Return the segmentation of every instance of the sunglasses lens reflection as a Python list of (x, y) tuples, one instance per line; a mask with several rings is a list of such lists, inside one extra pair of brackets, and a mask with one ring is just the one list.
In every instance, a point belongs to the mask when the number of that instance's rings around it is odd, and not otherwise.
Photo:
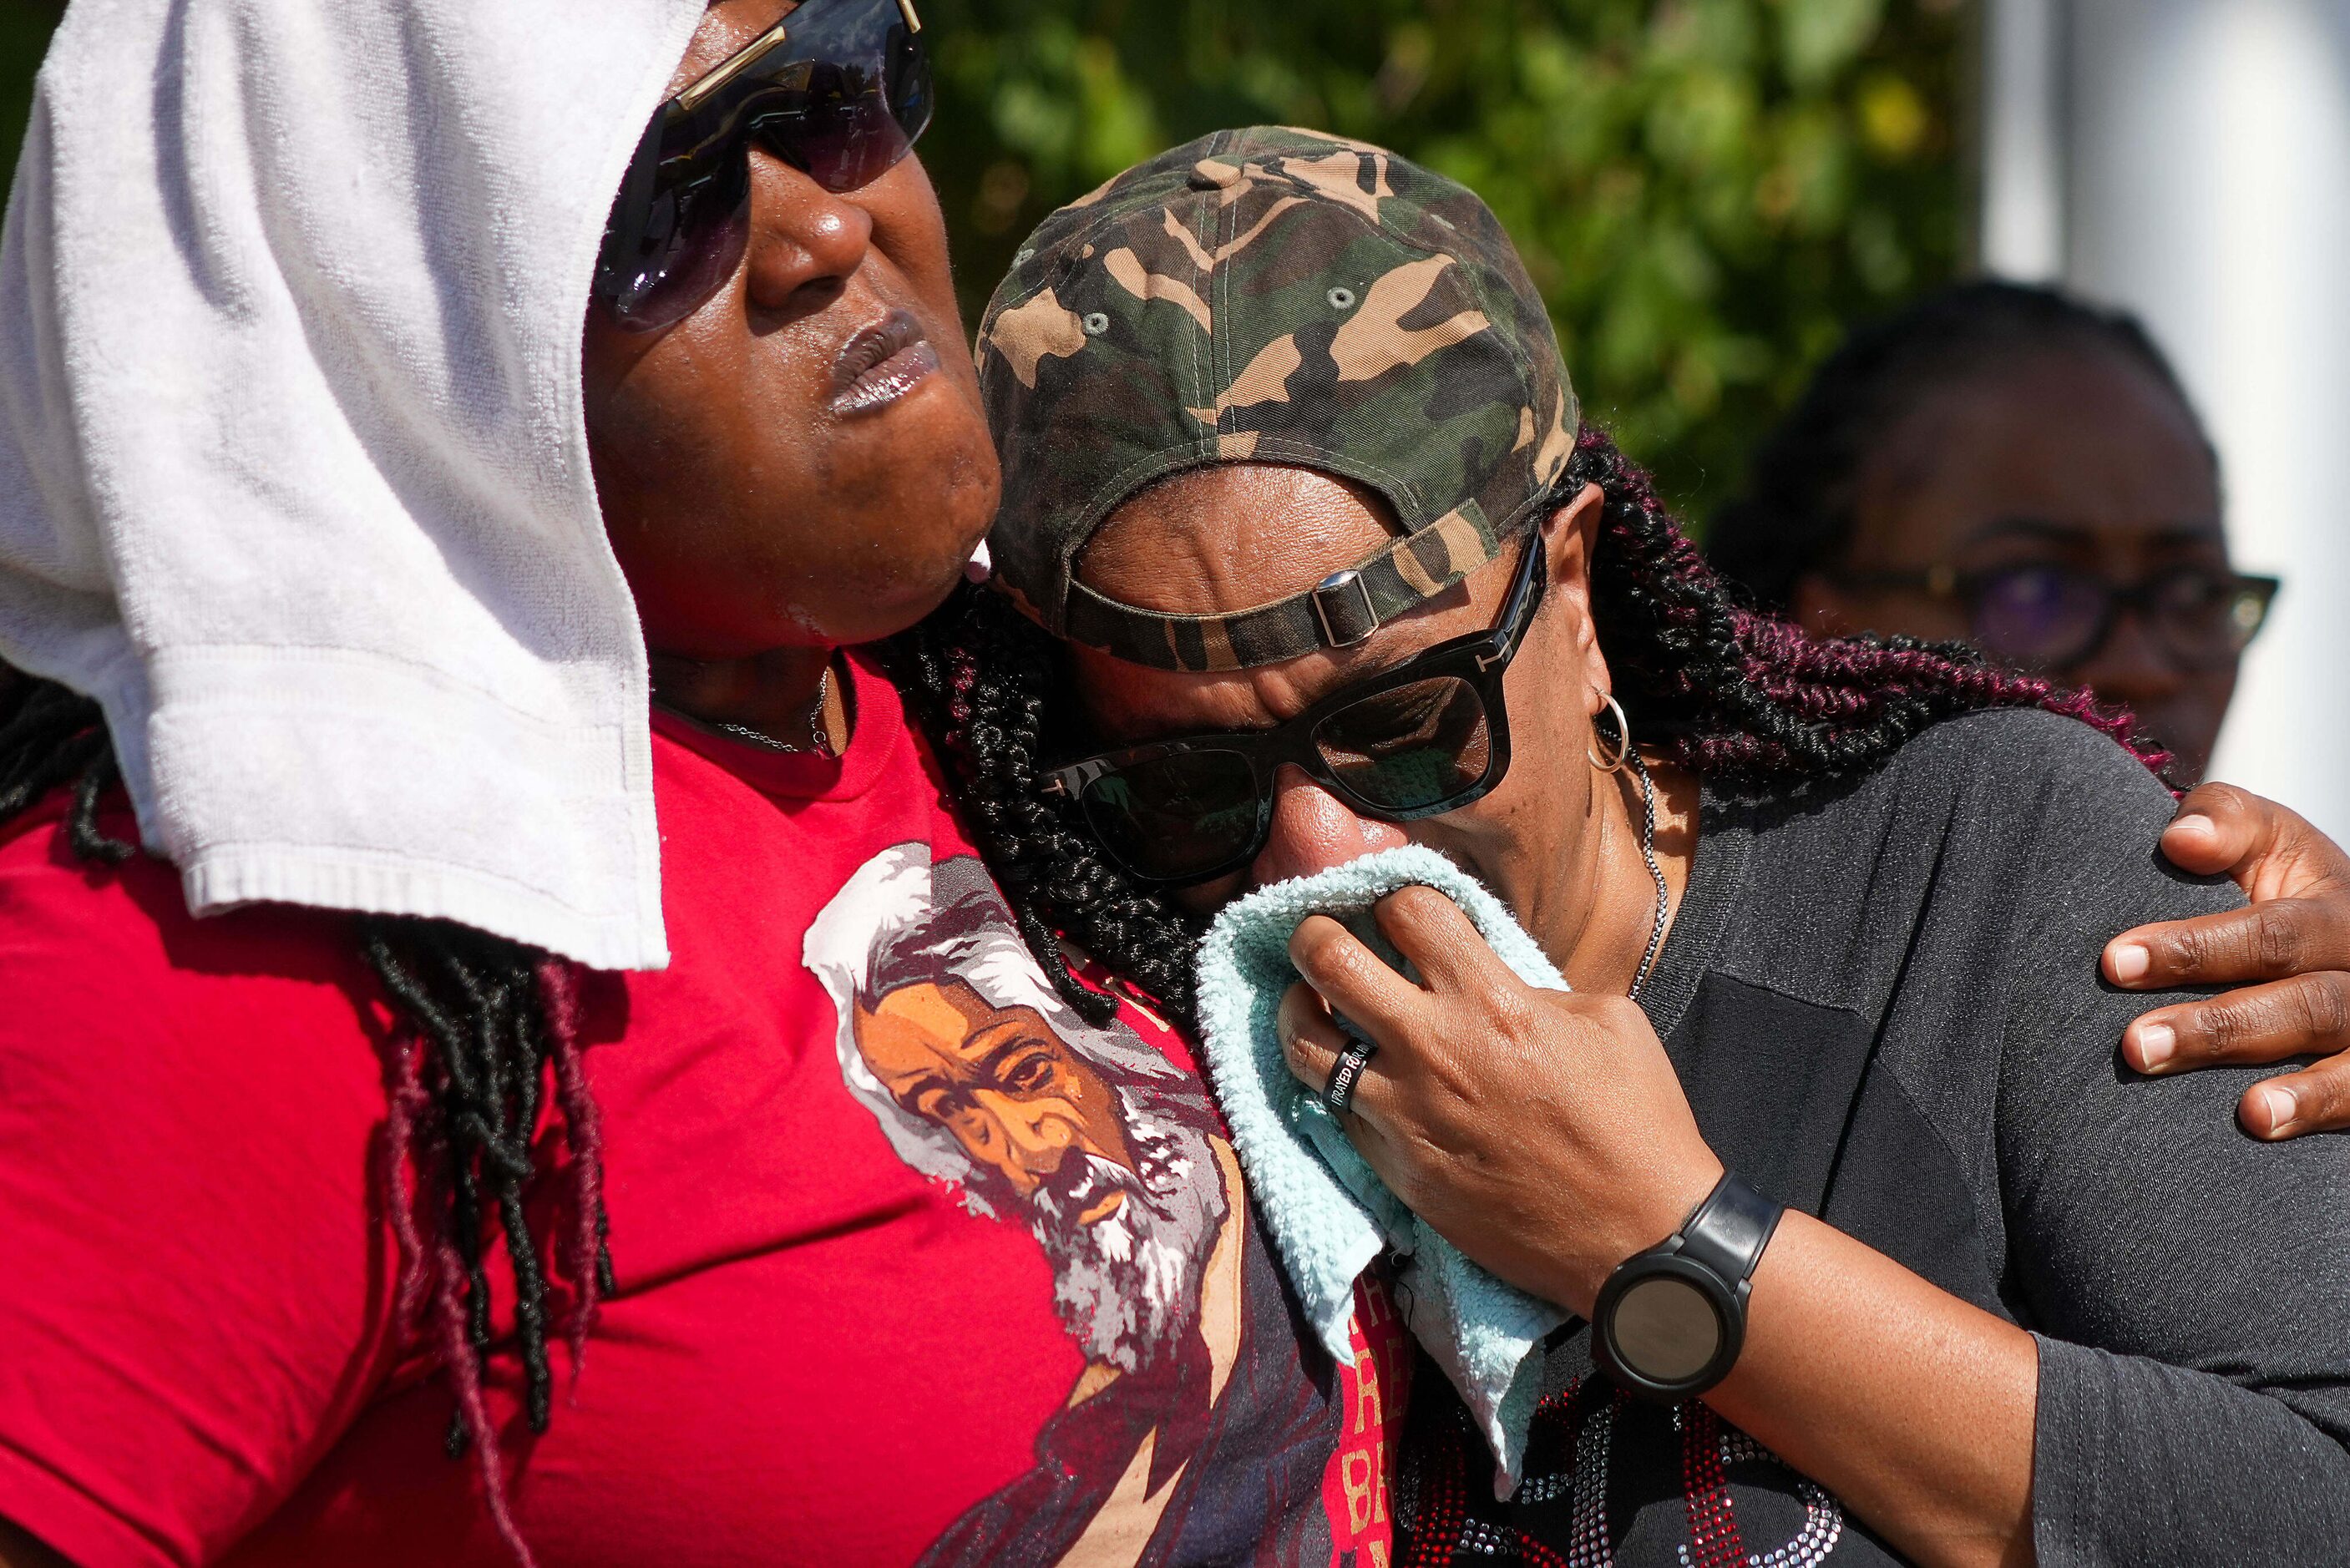
[[(1441, 675), (1375, 692), (1335, 710), (1314, 725), (1313, 741), (1320, 763), (1360, 808), (1409, 817), (1451, 807), (1486, 784), (1495, 760), (1492, 725), (1479, 689), (1467, 679)], [(1244, 860), (1253, 850), (1270, 780), (1260, 780), (1248, 754), (1209, 747), (1170, 753), (1101, 774), (1086, 786), (1081, 803), (1089, 825), (1112, 857), (1135, 874), (1164, 883), (1197, 880)]]
[(902, 26), (894, 0), (857, 0), (856, 4), (821, 17), (785, 42), (799, 62), (773, 74), (771, 89), (757, 93), (745, 108), (745, 117), (768, 151), (806, 172), (816, 183), (836, 193), (858, 189), (879, 178), (904, 158), (930, 121), (932, 101), (927, 57), (918, 39)]
[(1329, 715), (1315, 728), (1314, 740), (1322, 762), (1344, 786), (1375, 809), (1419, 813), (1464, 795), (1483, 782), (1492, 761), (1491, 729), (1481, 696), (1471, 681), (1455, 677), (1439, 677), (1374, 693)]
[(620, 286), (613, 306), (623, 322), (642, 331), (665, 327), (682, 317), (715, 292), (739, 264), (748, 243), (747, 171), (740, 159), (725, 163), (702, 181), (658, 191), (646, 215), (640, 254), (630, 275)]
[(905, 158), (931, 120), (933, 94), (927, 56), (919, 39), (905, 27), (896, 0), (826, 0), (728, 87), (696, 110), (656, 120), (661, 156), (641, 205), (625, 189), (614, 210), (602, 290), (622, 324), (639, 330), (659, 329), (684, 317), (716, 292), (740, 264), (748, 238), (750, 190), (745, 145), (750, 139), (835, 194), (859, 189), (882, 176)]
[(911, 143), (879, 87), (879, 79), (861, 67), (818, 61), (805, 68), (801, 84), (776, 95), (757, 115), (756, 127), (761, 144), (828, 191), (840, 193), (869, 184), (902, 159)]
[(1258, 819), (1258, 785), (1247, 756), (1232, 751), (1205, 750), (1173, 753), (1101, 775), (1086, 786), (1081, 804), (1089, 825), (1117, 861), (1146, 877), (1171, 881), (1197, 877), (1243, 857), (1252, 846)]

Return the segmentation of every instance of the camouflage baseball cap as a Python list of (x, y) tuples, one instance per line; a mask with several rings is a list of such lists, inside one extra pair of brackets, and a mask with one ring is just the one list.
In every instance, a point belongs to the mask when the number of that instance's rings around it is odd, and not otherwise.
[[(1578, 413), (1545, 310), (1496, 218), (1467, 188), (1377, 148), (1302, 130), (1260, 128), (1218, 132), (1144, 162), (1044, 220), (989, 305), (976, 348), (983, 388), (1004, 462), (1004, 501), (989, 542), (998, 578), (1048, 630), (1139, 663), (1189, 671), (1248, 668), (1356, 641), (1488, 562), (1534, 511), (1571, 454)], [(1305, 593), (1232, 615), (1180, 617), (1117, 603), (1075, 580), (1077, 554), (1107, 514), (1146, 484), (1185, 469), (1249, 460), (1309, 466), (1365, 483), (1387, 498), (1403, 531), (1394, 544)]]

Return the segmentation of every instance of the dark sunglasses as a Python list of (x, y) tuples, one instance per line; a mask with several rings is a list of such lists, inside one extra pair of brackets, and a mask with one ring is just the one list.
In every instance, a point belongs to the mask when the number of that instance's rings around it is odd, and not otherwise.
[(1511, 760), (1503, 679), (1546, 587), (1544, 554), (1538, 535), (1529, 537), (1495, 628), (1440, 643), (1385, 671), (1349, 684), (1274, 729), (1172, 739), (1102, 753), (1053, 769), (1041, 784), (1045, 794), (1075, 801), (1101, 847), (1137, 881), (1162, 888), (1204, 881), (1245, 866), (1262, 851), (1271, 827), (1276, 771), (1292, 763), (1360, 815), (1400, 823), (1451, 811), (1481, 799), (1503, 780)]
[(1961, 603), (1968, 613), (1970, 640), (1999, 660), (2028, 668), (2050, 670), (2080, 664), (2106, 644), (2125, 611), (2134, 611), (2153, 639), (2183, 669), (2209, 669), (2226, 664), (2240, 655), (2262, 628), (2281, 581), (2189, 564), (2158, 572), (2135, 584), (2118, 584), (2095, 574), (2045, 563), (2026, 563), (1966, 574), (1943, 565), (1922, 571), (1845, 574), (1838, 580), (1856, 588), (1904, 588)]
[(708, 299), (737, 267), (747, 246), (750, 207), (748, 146), (753, 141), (836, 194), (866, 186), (902, 161), (931, 121), (933, 107), (931, 79), (912, 0), (809, 0), (661, 107), (650, 119), (610, 212), (593, 293), (626, 327), (650, 331), (673, 324)]

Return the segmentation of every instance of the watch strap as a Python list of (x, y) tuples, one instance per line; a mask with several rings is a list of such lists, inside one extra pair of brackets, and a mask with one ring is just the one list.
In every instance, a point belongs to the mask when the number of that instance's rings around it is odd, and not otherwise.
[(1742, 1298), (1747, 1285), (1784, 1211), (1784, 1206), (1764, 1195), (1733, 1173), (1725, 1173), (1707, 1198), (1693, 1210), (1679, 1233), (1678, 1254), (1706, 1266)]

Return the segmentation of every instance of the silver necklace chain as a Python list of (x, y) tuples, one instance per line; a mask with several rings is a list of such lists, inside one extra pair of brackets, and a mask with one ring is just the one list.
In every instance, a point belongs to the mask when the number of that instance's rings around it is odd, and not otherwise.
[(1654, 850), (1657, 816), (1655, 793), (1651, 777), (1638, 752), (1627, 747), (1627, 761), (1640, 781), (1643, 805), (1641, 856), (1656, 887), (1656, 908), (1651, 931), (1637, 974), (1627, 992), (1627, 1000), (1638, 1001), (1654, 966), (1666, 934), (1669, 911), (1668, 883)]
[(828, 663), (821, 671), (816, 697), (807, 717), (809, 731), (807, 741), (796, 743), (788, 742), (750, 726), (724, 721), (698, 719), (691, 715), (680, 715), (702, 728), (773, 753), (798, 754), (807, 753), (828, 753), (831, 740), (824, 725), (833, 670)]

